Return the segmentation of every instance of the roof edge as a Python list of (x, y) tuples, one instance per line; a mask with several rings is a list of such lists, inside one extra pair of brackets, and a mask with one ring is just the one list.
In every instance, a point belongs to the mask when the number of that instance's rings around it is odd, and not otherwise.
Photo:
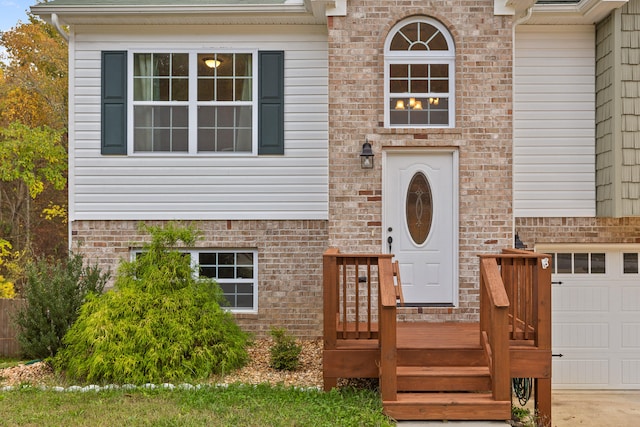
[(31, 6), (30, 11), (50, 23), (53, 15), (57, 15), (60, 21), (65, 25), (88, 24), (130, 24), (144, 16), (147, 23), (154, 21), (164, 24), (169, 23), (179, 23), (188, 17), (204, 22), (216, 22), (216, 19), (225, 19), (234, 18), (227, 23), (238, 24), (243, 22), (254, 23), (259, 19), (266, 23), (273, 22), (298, 24), (307, 23), (326, 23), (328, 16), (334, 16), (346, 11), (346, 0), (304, 0), (303, 2), (274, 4), (228, 4), (206, 5), (131, 5), (109, 6), (81, 5), (52, 5), (45, 3)]

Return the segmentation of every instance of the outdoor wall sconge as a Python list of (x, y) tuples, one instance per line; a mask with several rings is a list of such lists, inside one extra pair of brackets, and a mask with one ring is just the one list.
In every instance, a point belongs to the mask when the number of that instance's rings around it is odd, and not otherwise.
[(372, 150), (371, 144), (366, 140), (362, 147), (362, 151), (360, 155), (361, 163), (361, 169), (372, 169), (374, 166), (374, 154)]

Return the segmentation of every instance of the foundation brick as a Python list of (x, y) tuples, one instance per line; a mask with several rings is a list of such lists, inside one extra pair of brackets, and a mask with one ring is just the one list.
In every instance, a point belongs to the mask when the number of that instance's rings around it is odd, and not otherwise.
[[(241, 327), (259, 337), (266, 337), (271, 327), (283, 327), (298, 337), (313, 339), (322, 336), (322, 255), (327, 247), (327, 222), (323, 221), (197, 221), (190, 223), (202, 231), (203, 237), (197, 244), (199, 248), (228, 249), (258, 249), (258, 314), (237, 314), (236, 319)], [(138, 221), (77, 221), (72, 224), (74, 246), (92, 263), (96, 263), (105, 270), (109, 269), (115, 274), (119, 261), (129, 259), (132, 249), (139, 248), (143, 242), (148, 241), (148, 236), (140, 233), (138, 229)], [(151, 225), (162, 225), (162, 221), (147, 221)], [(108, 286), (113, 286), (113, 279)]]

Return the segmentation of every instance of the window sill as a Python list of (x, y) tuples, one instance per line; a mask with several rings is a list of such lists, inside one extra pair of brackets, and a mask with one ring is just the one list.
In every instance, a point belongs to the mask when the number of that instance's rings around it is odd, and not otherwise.
[(427, 139), (431, 135), (462, 135), (462, 129), (458, 128), (396, 128), (380, 127), (376, 129), (376, 134), (391, 135), (413, 135), (418, 139)]
[(258, 314), (256, 310), (256, 312), (236, 311), (231, 311), (232, 315), (237, 319), (246, 319), (257, 320), (258, 318)]

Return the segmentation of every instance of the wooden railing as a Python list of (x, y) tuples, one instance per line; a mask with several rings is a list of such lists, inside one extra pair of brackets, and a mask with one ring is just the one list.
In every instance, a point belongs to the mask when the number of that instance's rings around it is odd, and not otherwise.
[(500, 276), (500, 272), (495, 258), (480, 258), (480, 340), (488, 360), (492, 383), (492, 393), (495, 400), (510, 400), (510, 361), (508, 331), (509, 327), (508, 313), (509, 301)]
[(513, 249), (505, 249), (501, 255), (480, 255), (480, 338), (488, 358), (492, 377), (494, 398), (500, 400), (508, 399), (510, 395), (509, 349), (511, 344), (529, 345), (540, 350), (551, 351), (551, 269), (548, 255)]
[(379, 271), (380, 276), (379, 299), (380, 325), (380, 337), (379, 341), (381, 357), (380, 366), (380, 382), (381, 396), (383, 401), (393, 401), (397, 400), (397, 353), (396, 292), (394, 287), (393, 268), (390, 258), (385, 258), (380, 260)]
[(527, 251), (512, 249), (505, 249), (502, 254), (494, 255), (482, 255), (481, 259), (495, 259), (500, 271), (500, 276), (510, 304), (509, 311), (510, 333), (510, 341), (531, 341), (537, 348), (551, 349), (551, 276), (550, 259), (548, 255)]
[(396, 295), (393, 272), (392, 255), (386, 254), (340, 254), (338, 249), (330, 248), (325, 252), (323, 262), (324, 328), (324, 350), (331, 350), (336, 348), (338, 340), (376, 340), (380, 349), (380, 386), (383, 400), (397, 400), (396, 362)]

